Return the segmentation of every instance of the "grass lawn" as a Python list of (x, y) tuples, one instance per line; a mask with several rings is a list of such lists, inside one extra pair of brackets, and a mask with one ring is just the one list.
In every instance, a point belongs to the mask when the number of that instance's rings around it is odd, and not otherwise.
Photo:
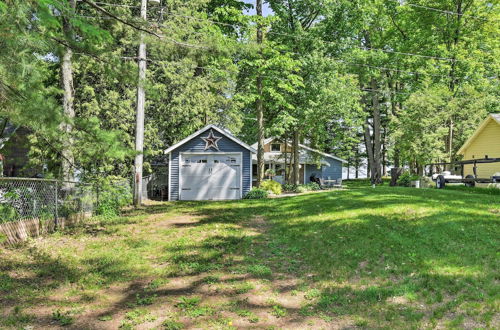
[(242, 328), (423, 328), (500, 328), (499, 297), (500, 195), (471, 193), (466, 190), (446, 190), (379, 187), (375, 189), (357, 186), (347, 190), (314, 193), (285, 198), (228, 202), (183, 202), (152, 205), (111, 220), (95, 219), (80, 227), (29, 242), (25, 246), (0, 250), (0, 328), (21, 328), (30, 324), (37, 329), (64, 326), (81, 329), (121, 329)]

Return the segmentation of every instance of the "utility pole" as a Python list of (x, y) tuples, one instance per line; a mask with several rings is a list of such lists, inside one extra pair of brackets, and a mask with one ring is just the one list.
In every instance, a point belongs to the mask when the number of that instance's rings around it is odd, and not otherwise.
[[(134, 205), (137, 207), (141, 205), (142, 201), (142, 183), (143, 161), (144, 128), (145, 96), (145, 91), (144, 86), (146, 78), (146, 45), (144, 39), (144, 33), (141, 32), (139, 49), (138, 54), (138, 66), (139, 74), (138, 78), (137, 95), (136, 122), (136, 135), (135, 146), (136, 154), (135, 159), (134, 192)], [(147, 19), (147, 4), (148, 0), (141, 0), (141, 7), (140, 16), (145, 22)]]
[[(263, 89), (262, 78), (259, 72), (256, 81), (256, 85), (258, 96), (256, 102), (257, 121), (258, 127), (258, 137), (257, 160), (257, 180), (256, 184), (259, 188), (264, 178), (265, 163), (264, 165), (264, 144), (265, 140), (264, 125), (263, 93), (262, 91)], [(258, 21), (257, 28), (257, 42), (260, 48), (259, 51), (260, 56), (262, 59), (262, 48), (263, 38), (262, 23)], [(262, 18), (262, 0), (256, 0), (256, 13), (260, 20)]]

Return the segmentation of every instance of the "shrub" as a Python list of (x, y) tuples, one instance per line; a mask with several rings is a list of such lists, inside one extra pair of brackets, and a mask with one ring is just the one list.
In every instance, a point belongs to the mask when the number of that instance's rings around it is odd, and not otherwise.
[(287, 192), (302, 193), (310, 191), (316, 191), (321, 189), (321, 188), (318, 183), (314, 182), (310, 182), (310, 183), (298, 185), (288, 184), (284, 184), (282, 185), (282, 189)]
[(288, 192), (294, 192), (296, 189), (296, 185), (287, 183), (286, 183), (282, 185), (282, 190)]
[(307, 187), (304, 185), (298, 185), (297, 187), (296, 185), (295, 192), (298, 193), (304, 193), (308, 191)]
[(266, 198), (268, 197), (268, 193), (266, 190), (258, 188), (253, 188), (245, 195), (244, 199), (261, 199)]
[(260, 188), (265, 190), (271, 192), (276, 195), (281, 195), (282, 191), (282, 187), (281, 184), (275, 181), (271, 180), (266, 180), (262, 182)]
[(414, 175), (408, 171), (406, 171), (400, 175), (397, 181), (398, 186), (401, 186), (410, 187), (411, 183), (411, 181), (419, 180), (419, 176)]
[(118, 215), (121, 208), (128, 205), (132, 202), (132, 191), (128, 182), (124, 179), (115, 177), (111, 177), (101, 181), (98, 184), (98, 203), (96, 211), (96, 215), (102, 215), (106, 217), (110, 217)]
[(310, 182), (310, 183), (303, 185), (308, 191), (317, 191), (321, 189), (320, 185), (318, 183), (314, 182)]
[(7, 204), (0, 204), (0, 223), (12, 221), (15, 221), (18, 217), (18, 213), (16, 209), (14, 207)]

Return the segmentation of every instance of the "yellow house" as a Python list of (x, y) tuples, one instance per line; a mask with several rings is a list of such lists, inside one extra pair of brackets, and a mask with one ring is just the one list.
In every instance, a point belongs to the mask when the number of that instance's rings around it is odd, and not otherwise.
[[(458, 154), (463, 155), (463, 159), (466, 160), (490, 158), (500, 158), (500, 114), (490, 114), (480, 125), (474, 133), (465, 143), (458, 152)], [(477, 176), (480, 178), (486, 178), (490, 177), (495, 173), (500, 173), (500, 163), (493, 163), (477, 164)], [(464, 176), (469, 175), (473, 175), (473, 165), (465, 165), (464, 170)]]

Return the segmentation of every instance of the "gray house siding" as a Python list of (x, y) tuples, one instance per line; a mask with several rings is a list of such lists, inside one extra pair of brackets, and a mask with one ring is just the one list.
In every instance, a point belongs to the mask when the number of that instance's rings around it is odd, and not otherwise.
[[(205, 150), (205, 142), (200, 138), (206, 136), (210, 130), (209, 129), (202, 132), (193, 138), (177, 148), (171, 151), (170, 178), (170, 183), (169, 192), (170, 200), (179, 200), (179, 156), (181, 152), (203, 152), (212, 153), (217, 151), (213, 149)], [(222, 134), (214, 130), (214, 135), (223, 137), (218, 141), (218, 145), (220, 153), (227, 152), (242, 152), (242, 195), (245, 196), (251, 188), (251, 151), (250, 151)]]
[(322, 165), (320, 169), (318, 166), (313, 164), (307, 164), (305, 170), (305, 183), (310, 183), (310, 176), (314, 173), (316, 177), (320, 177), (324, 179), (328, 179), (329, 178), (333, 180), (342, 179), (342, 162), (329, 157), (325, 157), (321, 160), (328, 162), (331, 166)]
[(315, 177), (319, 177), (318, 178), (322, 176), (322, 167), (318, 168), (318, 166), (313, 164), (306, 164), (305, 171), (305, 182), (306, 184), (310, 182), (310, 178), (313, 173), (315, 174)]
[(342, 179), (342, 162), (332, 158), (326, 157), (323, 159), (328, 162), (331, 166), (323, 166), (323, 172), (322, 174), (324, 179), (328, 179), (329, 176), (332, 180)]

